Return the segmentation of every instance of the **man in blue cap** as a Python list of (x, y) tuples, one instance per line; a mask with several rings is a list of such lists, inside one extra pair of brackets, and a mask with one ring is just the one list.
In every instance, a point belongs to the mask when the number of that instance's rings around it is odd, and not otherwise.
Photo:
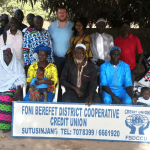
[(119, 103), (128, 104), (132, 104), (132, 101), (135, 102), (136, 100), (133, 96), (132, 86), (131, 73), (129, 65), (118, 59), (120, 58), (121, 50), (119, 47), (115, 46), (110, 49), (110, 54), (111, 60), (106, 62), (100, 66), (100, 86), (101, 86), (103, 90), (102, 95), (103, 102), (106, 104), (116, 103), (121, 104)]

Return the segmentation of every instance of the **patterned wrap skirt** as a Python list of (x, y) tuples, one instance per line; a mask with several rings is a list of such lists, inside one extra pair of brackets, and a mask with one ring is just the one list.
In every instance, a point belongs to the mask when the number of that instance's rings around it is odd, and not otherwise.
[(12, 111), (12, 103), (14, 95), (16, 91), (16, 89), (12, 89), (12, 90), (4, 92), (0, 92), (0, 129), (10, 129), (11, 127)]

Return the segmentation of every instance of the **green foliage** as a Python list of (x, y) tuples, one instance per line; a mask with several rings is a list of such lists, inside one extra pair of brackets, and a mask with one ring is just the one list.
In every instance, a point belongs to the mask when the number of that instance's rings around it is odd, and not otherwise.
[(19, 8), (23, 10), (25, 16), (29, 13), (33, 13), (36, 15), (40, 15), (46, 20), (54, 21), (56, 18), (55, 14), (58, 6), (63, 5), (68, 9), (69, 13), (69, 19), (73, 20), (74, 19), (79, 16), (83, 16), (88, 18), (90, 23), (91, 22), (96, 22), (97, 19), (101, 17), (106, 18), (111, 27), (119, 27), (122, 21), (122, 19), (129, 20), (134, 23), (138, 23), (141, 28), (150, 27), (150, 0), (0, 0), (0, 13), (4, 12), (10, 15), (11, 16), (13, 16), (13, 13), (16, 8)]
[[(56, 12), (58, 6), (63, 5), (67, 7), (70, 13), (70, 18), (73, 19), (78, 16), (84, 16), (88, 18), (90, 22), (95, 22), (98, 18), (102, 17), (108, 20), (109, 23), (112, 27), (116, 27), (120, 26), (122, 19), (127, 19), (134, 22), (139, 24), (141, 28), (142, 27), (150, 27), (150, 10), (149, 12), (150, 4), (150, 0), (42, 0), (42, 8), (47, 11), (51, 14)], [(30, 2), (34, 3), (40, 1), (38, 0), (18, 0), (24, 3)]]
[[(41, 1), (36, 2), (36, 5), (35, 3), (33, 8), (30, 2), (25, 3), (17, 2), (17, 0), (1, 0), (0, 3), (0, 14), (5, 13), (9, 15), (11, 17), (15, 16), (14, 15), (14, 10), (18, 8), (20, 8), (24, 13), (25, 18), (29, 13), (33, 13), (33, 14), (42, 16), (45, 19), (43, 20), (48, 20), (49, 16), (49, 12), (48, 14), (47, 11), (42, 9), (41, 5)], [(26, 21), (26, 17), (24, 22), (25, 23)], [(55, 15), (50, 15), (53, 16)]]

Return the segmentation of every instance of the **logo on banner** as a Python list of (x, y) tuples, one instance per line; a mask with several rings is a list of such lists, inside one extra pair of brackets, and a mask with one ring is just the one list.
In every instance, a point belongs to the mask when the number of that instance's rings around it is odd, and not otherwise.
[(130, 134), (135, 134), (136, 130), (137, 126), (139, 130), (139, 132), (140, 135), (144, 135), (144, 130), (148, 128), (149, 126), (149, 119), (144, 115), (137, 114), (133, 114), (133, 115), (128, 116), (125, 121), (126, 126), (131, 129)]

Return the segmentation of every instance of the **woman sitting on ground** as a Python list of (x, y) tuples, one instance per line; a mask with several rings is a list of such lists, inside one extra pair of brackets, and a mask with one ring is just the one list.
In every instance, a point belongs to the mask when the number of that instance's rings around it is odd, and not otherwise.
[(74, 57), (73, 54), (74, 56), (74, 51), (75, 47), (77, 44), (81, 44), (81, 43), (85, 45), (86, 47), (86, 57), (89, 58), (93, 57), (90, 47), (91, 42), (91, 38), (90, 35), (86, 35), (84, 32), (86, 28), (87, 24), (88, 23), (86, 18), (82, 17), (78, 18), (74, 23), (74, 27), (71, 29), (74, 30), (74, 34), (71, 38), (71, 45), (68, 51), (67, 50), (67, 55), (68, 59), (70, 59)]
[[(36, 47), (34, 51), (34, 53), (37, 53), (38, 55), (39, 62), (36, 62), (30, 65), (28, 70), (26, 82), (27, 82), (28, 86), (30, 86), (30, 84), (31, 80), (35, 77), (37, 77), (37, 69), (40, 67), (44, 68), (45, 72), (44, 73), (44, 77), (48, 79), (46, 80), (42, 79), (42, 80), (37, 79), (35, 82), (36, 85), (47, 84), (48, 84), (48, 88), (47, 89), (48, 91), (47, 96), (47, 100), (48, 102), (52, 102), (54, 97), (55, 90), (55, 86), (57, 82), (58, 78), (58, 75), (56, 66), (54, 64), (50, 63), (47, 62), (47, 56), (51, 53), (51, 49), (47, 46), (41, 45), (37, 47)], [(31, 101), (30, 97), (29, 99), (30, 91), (30, 89), (24, 99), (24, 101)], [(39, 101), (44, 101), (44, 97), (43, 95)], [(33, 93), (32, 96), (34, 95)], [(35, 94), (37, 94), (36, 92)]]
[(0, 80), (0, 129), (4, 130), (3, 131), (3, 132), (10, 131), (11, 125), (12, 107), (12, 101), (15, 100), (22, 100), (23, 98), (21, 94), (21, 89), (25, 84), (25, 73), (24, 69), (21, 64), (17, 59), (13, 48), (11, 46), (5, 45), (7, 46), (3, 46), (0, 50), (0, 59), (1, 57), (0, 64), (0, 71), (1, 75)]

